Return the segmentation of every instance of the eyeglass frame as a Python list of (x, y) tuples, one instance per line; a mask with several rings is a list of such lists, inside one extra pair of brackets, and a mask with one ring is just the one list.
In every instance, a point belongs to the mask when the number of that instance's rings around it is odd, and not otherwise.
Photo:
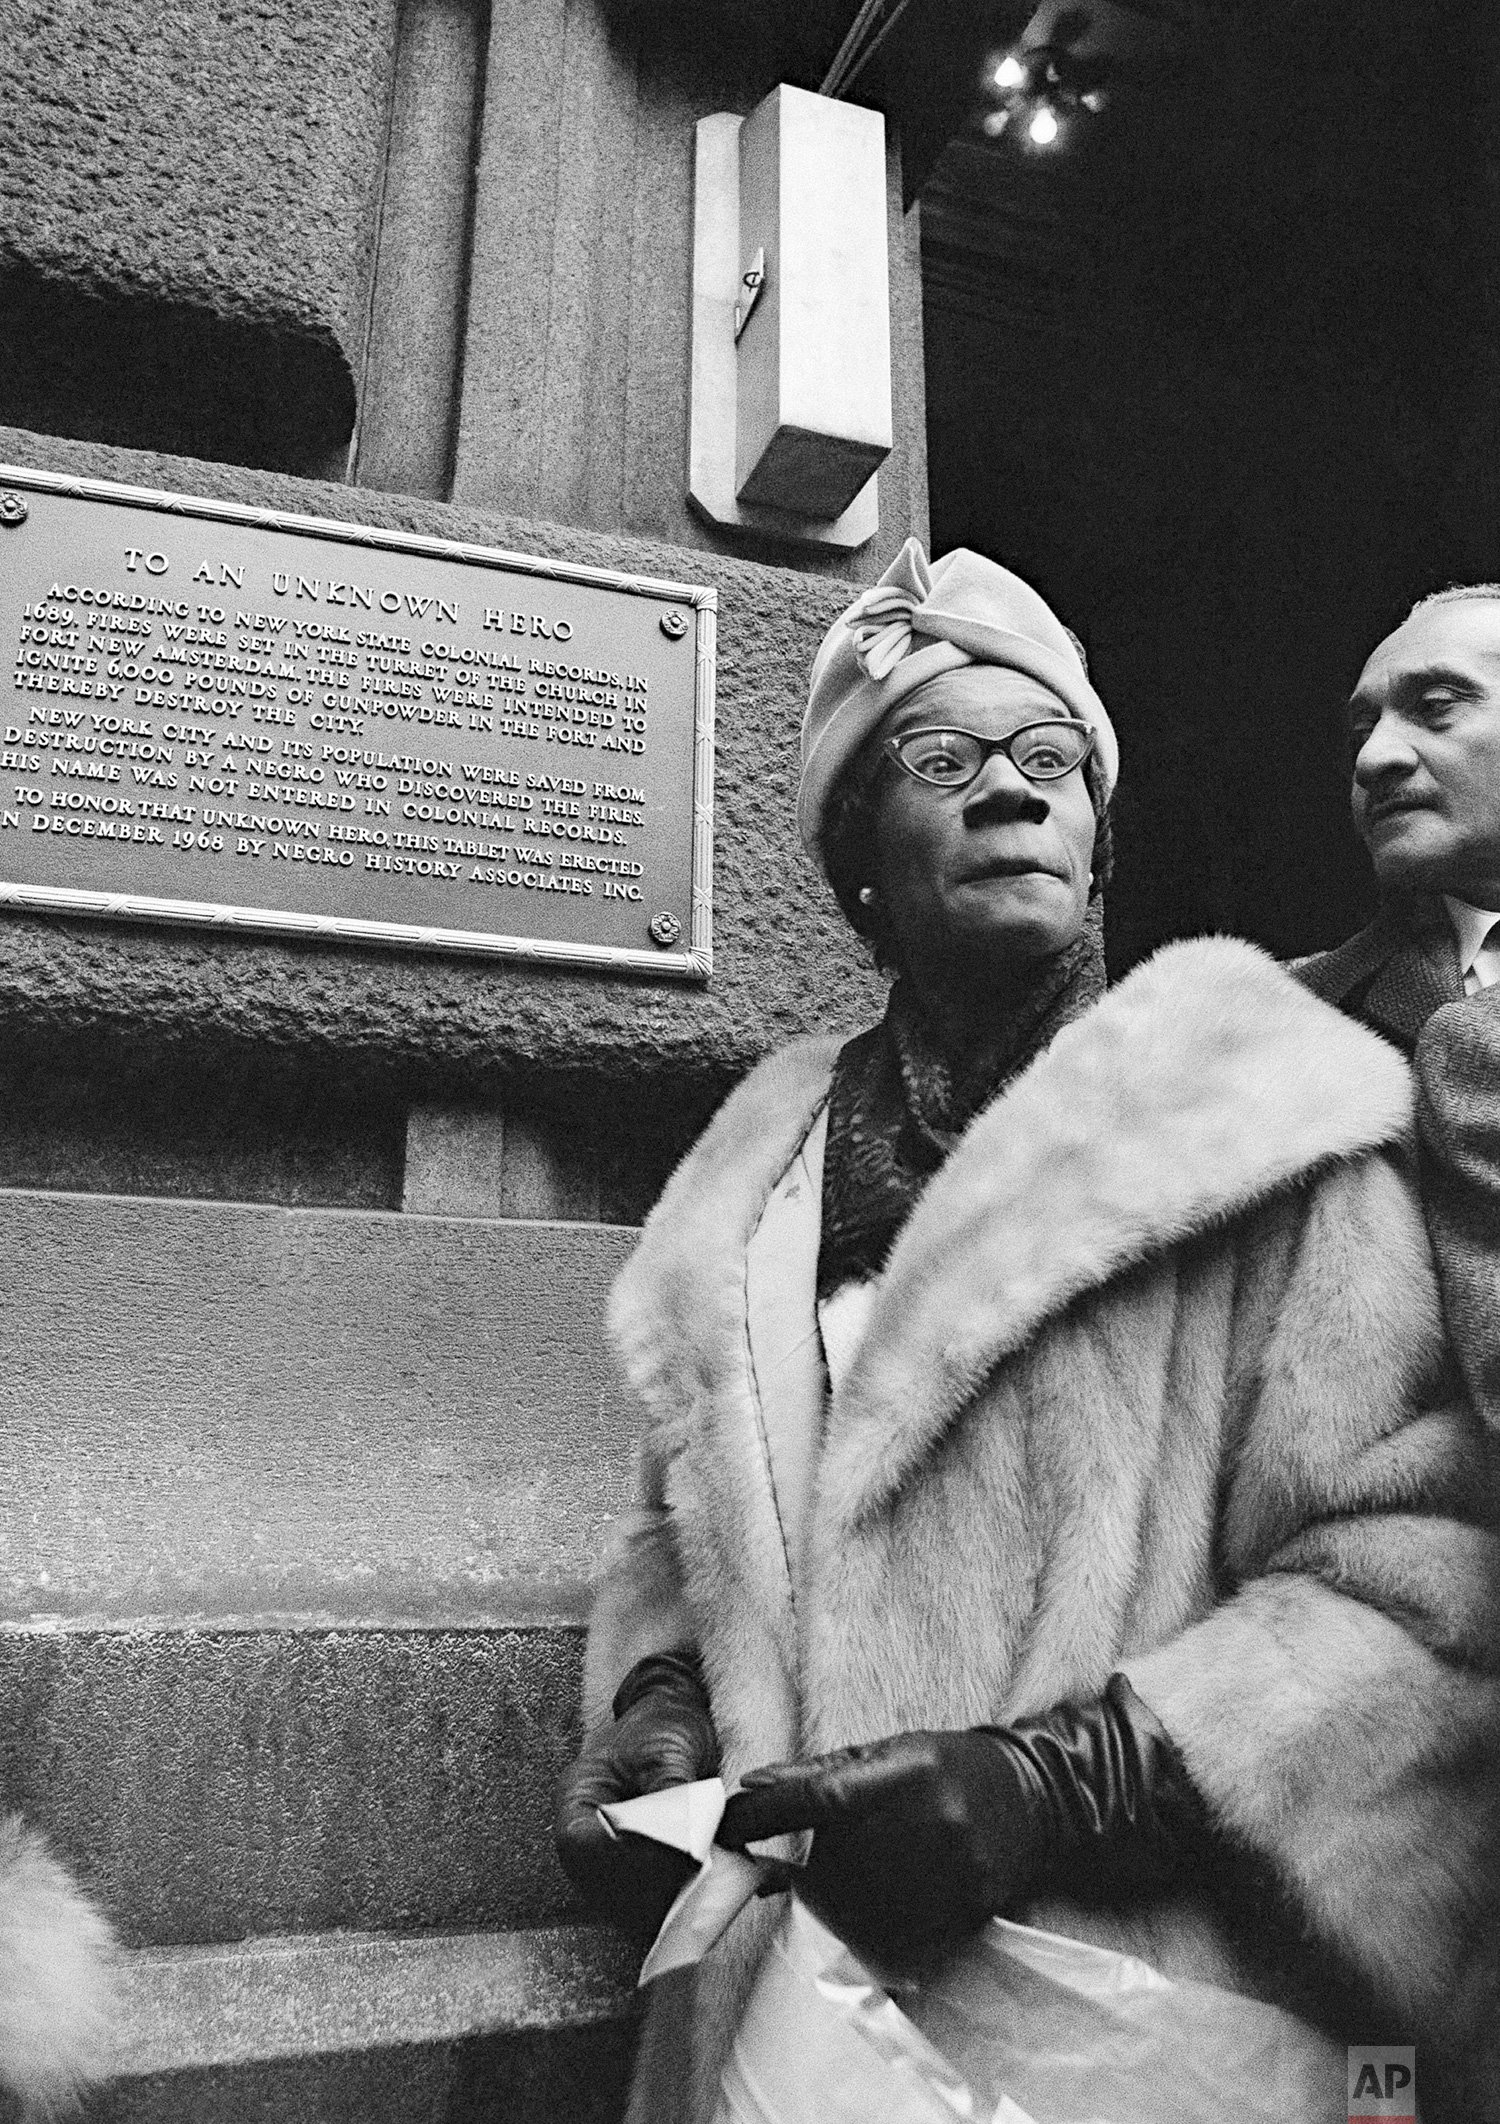
[[(1003, 752), (1016, 771), (1032, 784), (1047, 784), (1083, 767), (1095, 751), (1097, 732), (1074, 717), (1047, 717), (1019, 726), (1002, 738), (988, 738), (958, 725), (918, 725), (884, 740), (881, 750), (909, 777), (925, 787), (947, 790), (965, 790), (973, 786), (995, 752)], [(965, 736), (984, 748), (973, 774), (962, 781), (934, 781), (903, 759), (900, 747), (918, 736), (940, 734)], [(1057, 727), (1085, 733), (1086, 743), (1077, 760), (1055, 774), (1037, 775), (1020, 766), (1010, 749), (1016, 740), (1032, 730)]]

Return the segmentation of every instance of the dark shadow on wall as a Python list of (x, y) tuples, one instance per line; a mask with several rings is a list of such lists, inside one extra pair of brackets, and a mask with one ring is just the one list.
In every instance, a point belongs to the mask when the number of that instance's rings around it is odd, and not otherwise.
[(70, 1039), (13, 1024), (0, 1027), (0, 1188), (206, 1199), (319, 1208), (639, 1225), (729, 1086), (675, 1083), (671, 1095), (557, 1072), (491, 1073), (455, 1095), (452, 1083), (426, 1081), (417, 1073), (268, 1053), (248, 1042), (215, 1050), (190, 1042), (123, 1036), (98, 1025)]
[(1122, 970), (1168, 936), (1219, 929), (1250, 935), (1280, 953), (1310, 950), (1350, 933), (1371, 906), (1371, 879), (1347, 815), (1348, 763), (1340, 709), (1366, 655), (1416, 598), (1444, 581), (1500, 576), (1500, 335), (1497, 331), (1495, 57), (1477, 54), (1496, 34), (1469, 0), (1414, 18), (1386, 0), (1336, 0), (1316, 16), (1275, 7), (1233, 30), (1204, 11), (1177, 78), (1146, 83), (1064, 155), (996, 154), (977, 141), (952, 147), (923, 198), (931, 494), (934, 550), (968, 543), (1033, 578), (1088, 643), (1094, 674), (1120, 728), (1119, 864), (1110, 907), (1111, 962)]
[(339, 478), (354, 416), (354, 388), (344, 357), (335, 344), (183, 305), (89, 294), (13, 259), (0, 264), (0, 422), (44, 433), (190, 456), (303, 476)]
[(0, 1187), (72, 1192), (181, 1197), (369, 1210), (400, 1208), (406, 1115), (400, 1096), (384, 1087), (246, 1057), (217, 1068), (202, 1058), (101, 1037), (60, 1051), (56, 1043), (11, 1041), (0, 1069)]

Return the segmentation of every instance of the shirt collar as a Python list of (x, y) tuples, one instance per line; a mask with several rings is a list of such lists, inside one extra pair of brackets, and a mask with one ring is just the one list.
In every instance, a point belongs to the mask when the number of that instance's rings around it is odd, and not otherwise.
[(1461, 974), (1466, 975), (1472, 970), (1492, 927), (1500, 921), (1500, 910), (1479, 908), (1445, 893), (1443, 898), (1457, 940)]

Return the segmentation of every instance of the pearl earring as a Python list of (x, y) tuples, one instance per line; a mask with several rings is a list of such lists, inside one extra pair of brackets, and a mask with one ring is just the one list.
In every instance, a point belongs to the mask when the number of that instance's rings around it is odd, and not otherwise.
[(876, 896), (875, 889), (868, 885), (859, 889), (857, 896), (860, 905), (867, 908), (874, 904)]

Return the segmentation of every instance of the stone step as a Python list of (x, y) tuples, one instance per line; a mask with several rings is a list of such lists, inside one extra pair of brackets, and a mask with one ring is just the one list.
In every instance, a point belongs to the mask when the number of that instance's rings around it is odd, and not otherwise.
[(578, 1613), (603, 1531), (628, 1494), (636, 1418), (618, 1387), (602, 1324), (609, 1286), (637, 1236), (625, 1228), (0, 1190), (0, 1271), (6, 1292), (5, 1479), (0, 1485), (0, 1622), (78, 1624), (260, 1622), (506, 1624)]
[(621, 2114), (634, 2030), (633, 1967), (624, 1946), (600, 1929), (571, 1927), (413, 1937), (340, 1935), (250, 1940), (236, 1946), (149, 1948), (128, 1955), (124, 1980), (126, 2043), (119, 2076), (88, 2114), (110, 2124), (496, 2124), (609, 2124)]
[(570, 1914), (567, 1884), (552, 1855), (550, 1832), (553, 1781), (577, 1749), (581, 1632), (575, 1624), (488, 1629), (0, 1631), (0, 1789), (80, 1872), (131, 1943), (233, 1940), (253, 1933), (491, 1927), (551, 1922)]
[(618, 1228), (11, 1191), (0, 1191), (0, 1270), (7, 1292), (6, 1480), (0, 1484), (0, 1791), (50, 1833), (134, 1944), (234, 1940), (261, 1933), (490, 1927), (557, 1922), (571, 1912), (548, 1837), (552, 1781), (577, 1744), (580, 1633), (589, 1571), (629, 1490), (635, 1421), (616, 1383), (602, 1328), (607, 1289), (636, 1236)]

